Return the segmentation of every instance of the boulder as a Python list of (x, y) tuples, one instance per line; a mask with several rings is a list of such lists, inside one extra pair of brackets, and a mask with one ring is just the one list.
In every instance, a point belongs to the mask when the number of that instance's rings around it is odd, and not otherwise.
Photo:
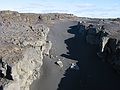
[(79, 66), (77, 64), (73, 63), (72, 63), (70, 67), (72, 69), (79, 70)]
[(63, 66), (63, 65), (62, 61), (58, 60), (59, 61), (55, 62), (58, 66), (62, 68)]

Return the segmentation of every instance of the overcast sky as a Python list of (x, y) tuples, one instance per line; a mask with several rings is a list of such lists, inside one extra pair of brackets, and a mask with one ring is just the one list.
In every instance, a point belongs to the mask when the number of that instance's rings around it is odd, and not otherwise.
[(70, 13), (78, 16), (85, 17), (93, 17), (97, 18), (95, 17), (102, 18), (115, 18), (120, 17), (120, 0), (0, 0), (0, 10), (10, 10), (22, 12), (37, 13)]

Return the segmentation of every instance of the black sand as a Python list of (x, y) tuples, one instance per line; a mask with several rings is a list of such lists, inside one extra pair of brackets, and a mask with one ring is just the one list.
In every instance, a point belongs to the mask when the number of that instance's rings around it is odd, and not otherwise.
[[(51, 42), (52, 40), (53, 46), (50, 53), (51, 54), (55, 56), (59, 56), (57, 58), (51, 59), (49, 57), (45, 57), (44, 62), (44, 64), (42, 68), (43, 74), (42, 74), (40, 79), (35, 81), (34, 82), (31, 86), (31, 90), (120, 90), (120, 75), (117, 74), (110, 65), (104, 62), (99, 58), (98, 57), (96, 53), (98, 52), (98, 46), (93, 46), (86, 43), (85, 40), (84, 36), (79, 36), (75, 24), (76, 26), (77, 22), (71, 21), (62, 21), (60, 22), (56, 22), (56, 23), (51, 29), (48, 37)], [(80, 68), (80, 70), (79, 71), (73, 70), (68, 69), (70, 65), (73, 62), (77, 62), (77, 63)], [(64, 66), (65, 67), (61, 68), (53, 63), (56, 61), (58, 60), (56, 59), (61, 59), (63, 62)]]

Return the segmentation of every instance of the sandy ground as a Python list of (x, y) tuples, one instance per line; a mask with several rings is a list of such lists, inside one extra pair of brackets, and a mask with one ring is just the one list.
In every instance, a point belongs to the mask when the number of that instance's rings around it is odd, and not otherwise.
[[(85, 42), (85, 38), (82, 36), (78, 35), (78, 33), (75, 26), (78, 23), (74, 21), (62, 21), (60, 22), (56, 22), (56, 23), (51, 29), (48, 38), (53, 44), (50, 54), (54, 56), (54, 58), (45, 57), (43, 61), (44, 64), (41, 70), (42, 72), (41, 78), (39, 80), (33, 81), (35, 82), (31, 85), (30, 90), (120, 90), (120, 75), (117, 74), (112, 68), (109, 64), (102, 62), (103, 61), (99, 59), (96, 54), (98, 51), (97, 46), (92, 46), (88, 44)], [(77, 62), (77, 63), (80, 68), (80, 70), (78, 71), (69, 69), (69, 67), (72, 62)], [(55, 61), (59, 60), (57, 59), (61, 59), (63, 62), (64, 66), (65, 67), (61, 68), (55, 64)], [(74, 26), (72, 27), (69, 26)]]

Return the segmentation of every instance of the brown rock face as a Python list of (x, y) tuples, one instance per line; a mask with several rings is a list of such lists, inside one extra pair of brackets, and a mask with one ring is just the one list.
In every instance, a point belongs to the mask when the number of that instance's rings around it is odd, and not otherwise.
[(47, 35), (49, 31), (49, 28), (45, 25), (43, 23), (39, 23), (38, 20), (39, 15), (33, 14), (21, 14), (17, 12), (7, 11), (1, 11), (0, 14), (0, 58), (1, 56), (0, 65), (0, 71), (1, 87), (2, 87), (6, 90), (25, 90), (29, 89), (29, 85), (33, 82), (32, 81), (39, 77), (40, 74), (39, 71), (42, 65), (43, 54), (49, 54), (49, 50), (51, 46), (51, 42), (49, 41), (47, 41)]
[(23, 14), (25, 13), (20, 13), (13, 11), (0, 11), (0, 55), (1, 59), (0, 66), (0, 77), (1, 81), (0, 85), (6, 90), (29, 90), (29, 86), (32, 82), (34, 80), (40, 76), (40, 75), (39, 71), (42, 65), (43, 54), (44, 55), (49, 55), (49, 51), (51, 47), (51, 42), (47, 40), (47, 35), (49, 31), (49, 27), (48, 29), (47, 25), (49, 26), (55, 20), (69, 19), (76, 18), (71, 14), (56, 14), (58, 13), (52, 14), (37, 14), (29, 13)]

